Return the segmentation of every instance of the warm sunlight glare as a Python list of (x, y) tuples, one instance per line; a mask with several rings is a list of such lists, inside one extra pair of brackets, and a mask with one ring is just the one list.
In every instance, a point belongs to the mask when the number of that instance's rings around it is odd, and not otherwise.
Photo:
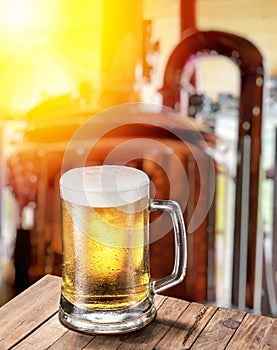
[(0, 23), (1, 31), (4, 36), (15, 35), (26, 35), (33, 31), (34, 32), (42, 31), (43, 32), (53, 30), (58, 23), (57, 18), (60, 8), (61, 0), (57, 1), (53, 0), (0, 0)]
[(1, 11), (2, 23), (5, 25), (6, 29), (12, 30), (21, 29), (26, 29), (34, 24), (33, 22), (36, 21), (36, 9), (34, 5), (36, 1), (24, 0), (10, 0), (6, 1), (1, 1)]
[[(48, 110), (55, 108), (49, 101), (67, 104), (71, 94), (75, 96), (83, 94), (83, 87), (87, 86), (86, 97), (81, 99), (80, 106), (76, 104), (76, 109), (89, 109), (95, 107), (101, 89), (109, 91), (108, 100), (116, 98), (120, 101), (122, 97), (117, 91), (124, 88), (124, 94), (133, 94), (134, 68), (138, 61), (140, 54), (139, 28), (141, 11), (139, 6), (132, 2), (124, 2), (123, 10), (116, 0), (99, 1), (79, 0), (0, 0), (0, 85), (6, 88), (1, 90), (0, 103), (0, 113), (25, 114), (40, 104), (47, 105)], [(115, 91), (114, 95), (119, 97), (111, 97), (110, 90)], [(59, 109), (67, 109), (64, 105)]]
[(101, 37), (99, 33), (101, 26), (101, 2), (97, 3), (79, 0), (0, 0), (0, 45), (1, 49), (0, 58), (0, 85), (5, 86), (0, 97), (0, 113), (24, 113), (46, 100), (72, 93), (77, 90), (82, 82), (87, 82), (93, 85), (99, 85), (101, 44)]

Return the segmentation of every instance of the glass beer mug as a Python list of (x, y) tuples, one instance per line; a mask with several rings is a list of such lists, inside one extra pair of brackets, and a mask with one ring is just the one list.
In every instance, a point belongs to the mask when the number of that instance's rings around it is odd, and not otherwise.
[[(154, 294), (165, 290), (181, 282), (185, 275), (187, 250), (185, 229), (181, 210), (178, 204), (173, 201), (149, 199), (149, 178), (145, 173), (134, 168), (123, 166), (104, 165), (71, 169), (62, 175), (60, 184), (62, 219), (63, 267), (59, 315), (61, 322), (69, 328), (88, 333), (122, 333), (132, 331), (143, 327), (155, 317), (156, 311), (154, 300)], [(155, 210), (162, 210), (168, 212), (172, 218), (175, 235), (175, 262), (172, 274), (157, 281), (152, 281), (150, 277), (149, 264), (149, 212)]]

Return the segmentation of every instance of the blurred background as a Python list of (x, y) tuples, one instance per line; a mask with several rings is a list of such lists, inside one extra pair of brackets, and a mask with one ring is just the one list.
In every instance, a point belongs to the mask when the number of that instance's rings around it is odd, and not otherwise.
[[(106, 0), (100, 1), (76, 0), (0, 0), (0, 170), (0, 306), (47, 273), (61, 275), (61, 249), (59, 195), (58, 183), (64, 153), (69, 140), (77, 129), (92, 116), (109, 107), (131, 102), (144, 102), (168, 106), (181, 112), (184, 118), (191, 118), (206, 142), (204, 146), (191, 141), (192, 146), (202, 155), (202, 164), (207, 170), (207, 177), (203, 183), (189, 147), (184, 147), (169, 133), (161, 133), (159, 129), (147, 130), (149, 138), (163, 139), (180, 158), (189, 179), (188, 204), (184, 211), (185, 222), (188, 223), (199, 200), (199, 186), (206, 186), (207, 198), (200, 198), (205, 219), (196, 230), (188, 234), (189, 259), (187, 278), (168, 294), (186, 299), (250, 309), (259, 313), (276, 316), (277, 260), (276, 191), (277, 51), (277, 3), (273, 0), (173, 0), (169, 2), (165, 0)], [(168, 197), (167, 174), (176, 174), (169, 155), (152, 151), (152, 160), (140, 158), (128, 163), (147, 172), (156, 186), (156, 197)], [(160, 278), (170, 271), (174, 245), (170, 234), (151, 246), (153, 278)], [(98, 153), (88, 160), (88, 164), (101, 164), (120, 138), (124, 140), (136, 137), (138, 130), (119, 130), (117, 135), (111, 135), (98, 145)], [(209, 177), (211, 161), (216, 172), (216, 190), (211, 200)], [(181, 201), (183, 182), (176, 180), (175, 199)], [(181, 121), (176, 127), (188, 141), (188, 132)], [(75, 153), (82, 156), (83, 150), (78, 148)], [(162, 267), (165, 256), (169, 266)], [(145, 131), (142, 124), (140, 134)]]

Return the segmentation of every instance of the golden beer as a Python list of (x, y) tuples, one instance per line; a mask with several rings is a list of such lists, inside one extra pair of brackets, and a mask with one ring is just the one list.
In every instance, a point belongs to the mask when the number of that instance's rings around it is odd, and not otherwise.
[(149, 275), (148, 228), (148, 219), (147, 198), (143, 198), (138, 201), (119, 207), (100, 207), (96, 208), (74, 204), (61, 199), (62, 211), (63, 249), (63, 267), (62, 294), (69, 302), (82, 308), (121, 308), (133, 305), (146, 299), (148, 295)]
[[(154, 294), (165, 290), (180, 282), (185, 275), (186, 253), (185, 232), (181, 210), (176, 202), (161, 200), (149, 200), (149, 191), (150, 181), (147, 175), (141, 171), (130, 167), (105, 165), (71, 169), (62, 175), (60, 182), (62, 221), (63, 269), (59, 315), (60, 321), (68, 327), (76, 330), (94, 334), (121, 333), (128, 332), (143, 327), (155, 318), (156, 310), (154, 299)], [(149, 270), (149, 214), (150, 210), (161, 210), (166, 211), (171, 215), (177, 243), (174, 271), (169, 275), (157, 281), (151, 281)]]

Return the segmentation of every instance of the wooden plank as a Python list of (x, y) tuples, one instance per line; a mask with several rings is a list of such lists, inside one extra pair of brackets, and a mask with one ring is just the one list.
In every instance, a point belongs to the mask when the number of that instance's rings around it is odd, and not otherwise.
[(156, 350), (160, 350), (172, 348), (176, 349), (190, 349), (190, 348), (203, 329), (215, 313), (217, 310), (217, 306), (207, 306), (196, 303), (191, 303), (185, 310), (178, 320), (174, 324), (166, 335), (155, 347)]
[(34, 284), (24, 291), (15, 297), (5, 304), (0, 308), (0, 318), (1, 320), (5, 319), (6, 322), (10, 318), (14, 318), (11, 314), (11, 310), (19, 310), (16, 312), (22, 312), (28, 309), (32, 304), (34, 299), (40, 299), (47, 295), (51, 290), (55, 289), (60, 288), (61, 281), (60, 277), (48, 275), (42, 278)]
[(58, 318), (58, 314), (57, 313), (44, 323), (37, 329), (31, 333), (28, 337), (25, 338), (12, 349), (15, 350), (35, 350), (39, 349), (42, 350), (47, 349), (68, 331), (66, 327), (61, 324)]
[(121, 344), (125, 342), (125, 340), (131, 335), (129, 334), (122, 334), (120, 335), (115, 335), (111, 336), (103, 335), (98, 335), (88, 344), (82, 349), (85, 350), (91, 350), (95, 349), (108, 350), (112, 349), (114, 350), (119, 348)]
[(41, 280), (1, 308), (0, 317), (1, 321), (0, 334), (0, 348), (7, 349), (17, 343), (21, 339), (25, 337), (56, 312), (59, 304), (60, 286), (60, 278), (52, 276), (45, 276)]
[[(111, 338), (109, 338), (106, 336), (98, 335), (92, 342), (85, 347), (86, 350), (93, 349), (102, 349), (100, 350), (110, 349)], [(116, 349), (120, 347), (122, 343), (124, 343), (127, 338), (131, 335), (131, 333), (127, 333), (129, 334), (115, 335), (112, 338), (113, 349)], [(166, 299), (166, 297), (161, 295), (155, 295), (155, 302), (158, 313), (161, 306)]]
[[(275, 318), (276, 319), (272, 319), (272, 321), (271, 325), (269, 329), (265, 335), (263, 342), (264, 346), (264, 350), (275, 348), (277, 349), (277, 319)], [(272, 346), (271, 348), (269, 347)]]
[(219, 308), (216, 312), (207, 325), (197, 338), (191, 348), (189, 349), (194, 350), (209, 350), (214, 349), (218, 350), (225, 349), (227, 345), (241, 323), (246, 314), (246, 311), (235, 310), (227, 308)]
[(172, 298), (166, 298), (158, 311), (155, 321), (150, 324), (145, 328), (140, 331), (131, 334), (125, 341), (118, 349), (123, 350), (135, 349), (140, 350), (146, 350), (153, 349), (159, 341), (163, 338), (170, 328), (175, 321), (189, 305), (189, 303), (183, 300)]
[(83, 334), (69, 330), (65, 333), (49, 347), (48, 346), (47, 350), (60, 350), (79, 349), (83, 349), (95, 336), (84, 334)]
[(187, 349), (196, 350), (225, 349), (229, 350), (260, 349), (268, 350), (277, 348), (277, 319), (251, 314), (242, 311), (212, 306), (206, 306), (196, 303), (189, 303), (183, 300), (156, 295), (155, 300), (158, 310), (156, 319), (143, 329), (132, 333), (115, 336), (101, 336), (87, 335), (70, 330), (60, 323), (57, 312), (59, 301), (61, 279), (53, 276), (46, 276), (26, 291), (5, 305), (0, 310), (1, 325), (0, 330), (0, 349), (27, 350), (47, 350), (79, 349), (124, 350), (135, 349), (140, 350)]
[(70, 350), (83, 349), (95, 336), (84, 334), (79, 333), (71, 330), (69, 330), (66, 332), (49, 347), (47, 347), (47, 350)]
[(253, 350), (257, 349), (277, 349), (277, 320), (272, 319), (267, 317), (251, 314), (247, 314), (231, 341), (227, 347), (228, 350), (240, 350), (249, 349)]

